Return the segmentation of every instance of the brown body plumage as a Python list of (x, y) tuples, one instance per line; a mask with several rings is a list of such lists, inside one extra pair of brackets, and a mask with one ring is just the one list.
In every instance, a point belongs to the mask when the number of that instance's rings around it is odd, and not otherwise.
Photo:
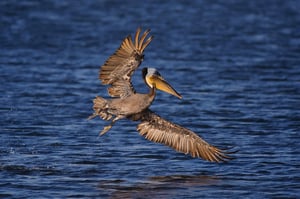
[(143, 77), (146, 83), (149, 87), (149, 93), (144, 94), (136, 93), (131, 82), (131, 76), (141, 63), (144, 57), (143, 53), (148, 44), (152, 41), (153, 37), (149, 37), (145, 40), (151, 30), (146, 30), (140, 38), (140, 27), (137, 31), (133, 42), (131, 36), (126, 37), (119, 48), (104, 64), (100, 70), (99, 78), (104, 85), (111, 85), (108, 89), (109, 95), (114, 98), (107, 99), (97, 96), (94, 100), (94, 113), (90, 118), (98, 116), (105, 120), (109, 120), (112, 122), (101, 131), (100, 136), (107, 132), (117, 120), (124, 118), (141, 121), (136, 128), (142, 136), (151, 141), (164, 144), (180, 152), (191, 155), (193, 157), (197, 157), (214, 162), (221, 162), (231, 159), (230, 152), (223, 150), (211, 145), (205, 141), (195, 133), (188, 129), (168, 121), (154, 113), (149, 108), (155, 97), (155, 93), (156, 89), (162, 90), (175, 96), (181, 99), (181, 95), (176, 92), (160, 75), (155, 69), (147, 68), (143, 70)]

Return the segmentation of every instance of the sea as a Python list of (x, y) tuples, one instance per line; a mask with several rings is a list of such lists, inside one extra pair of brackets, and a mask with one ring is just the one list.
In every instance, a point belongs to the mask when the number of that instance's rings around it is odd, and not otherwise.
[[(93, 0), (40, 0), (1, 0), (0, 6), (0, 198), (198, 198), (300, 198), (300, 10), (300, 0), (226, 0), (169, 1)], [(98, 96), (109, 98), (107, 87), (98, 80), (99, 70), (109, 56), (113, 54), (125, 37), (134, 34), (139, 26), (143, 31), (150, 28), (154, 38), (145, 51), (144, 61), (134, 74), (132, 81), (137, 92), (145, 93), (149, 91), (142, 78), (141, 71), (143, 67), (154, 67), (184, 97), (180, 99), (159, 91), (150, 109), (166, 119), (192, 130), (212, 145), (234, 150), (233, 160), (225, 163), (212, 163), (177, 152), (166, 146), (145, 140), (136, 130), (138, 123), (125, 119), (118, 121), (108, 133), (99, 138), (99, 132), (110, 123), (99, 118), (86, 120), (93, 112), (93, 97)]]

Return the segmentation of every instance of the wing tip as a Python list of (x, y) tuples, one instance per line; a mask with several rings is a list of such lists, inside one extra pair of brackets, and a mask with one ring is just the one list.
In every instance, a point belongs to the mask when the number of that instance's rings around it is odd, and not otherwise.
[(226, 163), (232, 160), (236, 159), (237, 158), (231, 155), (234, 154), (238, 152), (238, 150), (234, 150), (233, 151), (234, 147), (224, 148), (220, 148), (214, 147), (218, 150), (214, 153), (214, 159), (212, 160), (208, 160), (208, 161), (220, 163)]

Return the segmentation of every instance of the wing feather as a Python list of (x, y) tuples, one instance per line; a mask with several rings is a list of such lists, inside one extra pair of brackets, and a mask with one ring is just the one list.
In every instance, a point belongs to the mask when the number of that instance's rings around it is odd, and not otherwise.
[(215, 162), (224, 162), (233, 158), (228, 155), (234, 152), (223, 150), (211, 145), (200, 137), (197, 134), (190, 130), (170, 122), (166, 120), (154, 113), (150, 110), (146, 110), (141, 117), (141, 123), (137, 125), (137, 129), (142, 136), (151, 141), (159, 143), (164, 144), (176, 150), (176, 151), (191, 155), (192, 157), (196, 157), (201, 158), (208, 161)]
[(130, 35), (125, 38), (122, 42), (120, 46), (113, 55), (111, 55), (101, 67), (99, 75), (99, 78), (104, 85), (112, 85), (108, 89), (109, 95), (113, 97), (122, 97), (120, 98), (126, 97), (131, 94), (135, 92), (131, 82), (131, 77), (133, 73), (139, 66), (143, 60), (143, 53), (145, 49), (149, 44), (153, 38), (151, 35), (145, 42), (145, 40), (151, 30), (146, 30), (140, 38), (140, 34), (141, 30), (142, 29), (138, 28), (135, 35), (134, 39), (134, 43)]

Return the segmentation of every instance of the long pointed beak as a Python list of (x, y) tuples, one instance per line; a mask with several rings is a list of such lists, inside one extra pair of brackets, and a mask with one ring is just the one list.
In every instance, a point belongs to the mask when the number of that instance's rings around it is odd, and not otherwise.
[(175, 96), (181, 99), (182, 97), (168, 82), (164, 80), (161, 76), (154, 75), (150, 77), (152, 84), (158, 89), (165, 92)]

